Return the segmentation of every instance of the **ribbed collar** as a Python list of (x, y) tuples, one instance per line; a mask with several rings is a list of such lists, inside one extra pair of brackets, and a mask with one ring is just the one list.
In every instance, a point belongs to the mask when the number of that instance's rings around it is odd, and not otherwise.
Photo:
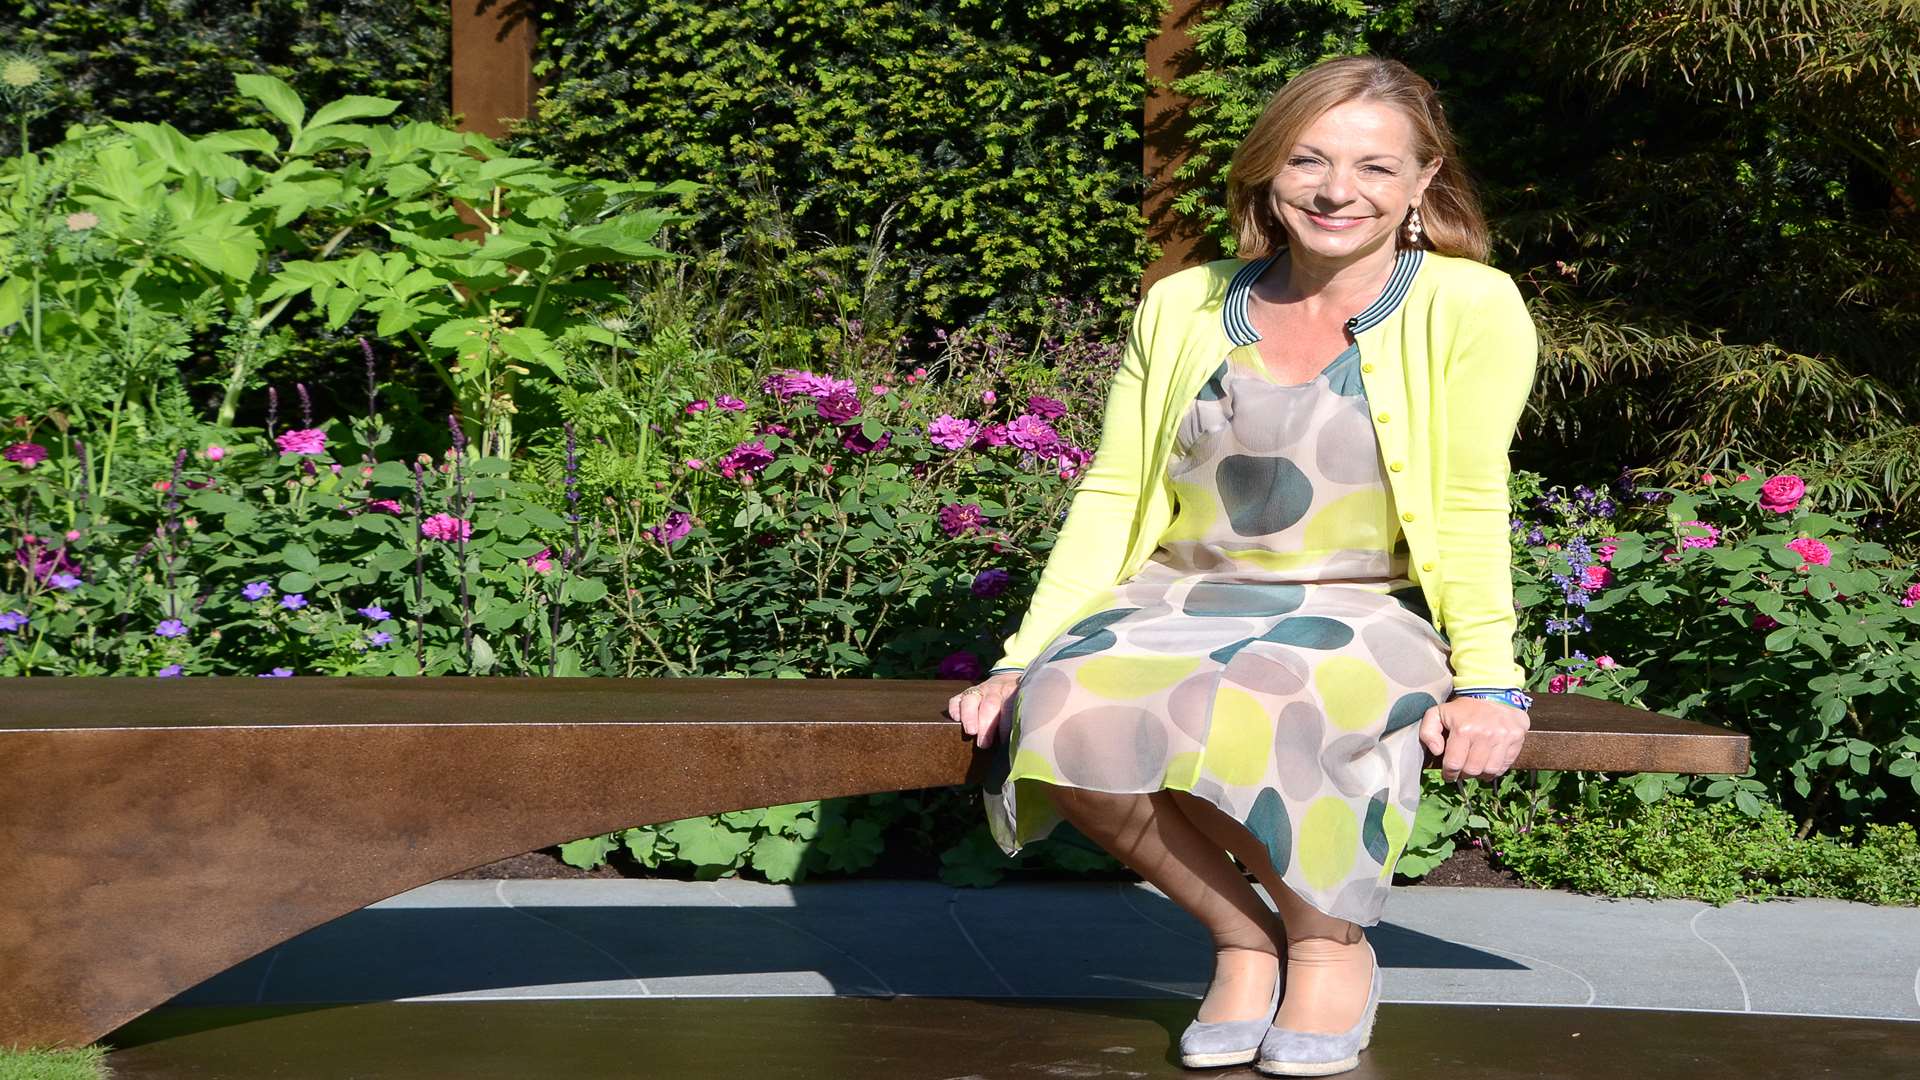
[[(1230, 281), (1222, 313), (1223, 324), (1228, 337), (1235, 345), (1249, 345), (1261, 340), (1248, 318), (1248, 302), (1252, 285), (1282, 253), (1277, 251), (1272, 255), (1246, 263)], [(1347, 320), (1346, 328), (1356, 335), (1384, 320), (1404, 299), (1423, 259), (1424, 248), (1404, 248), (1398, 252), (1393, 271), (1380, 295), (1360, 313)]]

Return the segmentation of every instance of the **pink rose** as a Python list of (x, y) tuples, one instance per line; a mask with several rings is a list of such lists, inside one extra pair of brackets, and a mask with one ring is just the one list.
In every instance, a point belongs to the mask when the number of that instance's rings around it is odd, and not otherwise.
[(1771, 630), (1777, 628), (1781, 625), (1776, 619), (1763, 613), (1756, 613), (1752, 620), (1752, 626), (1759, 630)]
[(470, 538), (472, 534), (472, 527), (470, 522), (445, 513), (437, 513), (424, 520), (420, 527), (423, 535), (429, 538), (444, 541), (451, 541), (457, 538), (463, 540)]
[(1680, 523), (1679, 529), (1681, 537), (1680, 546), (1684, 548), (1709, 548), (1717, 546), (1720, 531), (1712, 525), (1700, 520), (1691, 520)]
[(290, 429), (276, 437), (276, 442), (282, 454), (319, 454), (325, 451), (326, 435), (320, 428)]
[(1600, 590), (1611, 584), (1613, 577), (1613, 570), (1603, 565), (1594, 564), (1586, 566), (1582, 572), (1580, 585), (1585, 590), (1590, 592)]
[(1595, 659), (1596, 666), (1603, 670), (1612, 670), (1618, 666), (1616, 661), (1609, 655), (1601, 655)]
[(1805, 493), (1805, 483), (1800, 477), (1790, 474), (1779, 474), (1764, 482), (1760, 491), (1759, 504), (1762, 509), (1781, 514), (1790, 513), (1796, 508)]
[(1911, 607), (1920, 602), (1920, 582), (1908, 586), (1899, 602), (1902, 606)]
[(1786, 547), (1800, 555), (1804, 561), (1802, 565), (1829, 565), (1831, 561), (1831, 550), (1828, 545), (1817, 539), (1806, 537), (1800, 537), (1786, 543)]
[(1582, 679), (1562, 674), (1553, 676), (1549, 681), (1548, 692), (1556, 694), (1566, 694), (1569, 690), (1582, 684)]
[(544, 547), (539, 551), (526, 559), (526, 564), (535, 572), (543, 575), (550, 573), (553, 568), (551, 559), (552, 553), (550, 547)]
[(224, 448), (218, 445), (208, 445), (205, 450), (205, 456), (207, 460), (217, 462), (223, 459), (225, 452)]

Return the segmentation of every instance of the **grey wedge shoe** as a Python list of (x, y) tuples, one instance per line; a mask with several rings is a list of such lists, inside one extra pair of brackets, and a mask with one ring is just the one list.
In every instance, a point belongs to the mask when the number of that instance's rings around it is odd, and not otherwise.
[(1192, 1021), (1180, 1038), (1181, 1061), (1184, 1066), (1193, 1068), (1244, 1064), (1254, 1059), (1279, 1005), (1285, 974), (1284, 956), (1277, 970), (1269, 1003), (1263, 1015), (1244, 1020), (1211, 1022)]
[(1370, 942), (1367, 942), (1373, 967), (1369, 996), (1363, 1014), (1349, 1031), (1337, 1034), (1300, 1031), (1271, 1025), (1260, 1043), (1254, 1069), (1263, 1074), (1281, 1076), (1324, 1076), (1357, 1068), (1359, 1052), (1368, 1046), (1382, 988), (1382, 975)]

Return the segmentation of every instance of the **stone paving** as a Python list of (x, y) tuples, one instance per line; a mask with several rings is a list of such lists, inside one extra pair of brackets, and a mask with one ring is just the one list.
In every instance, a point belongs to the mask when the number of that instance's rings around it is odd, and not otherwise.
[[(1211, 953), (1201, 927), (1157, 890), (1140, 883), (1022, 883), (977, 890), (919, 881), (843, 881), (784, 886), (734, 879), (706, 882), (624, 880), (448, 880), (411, 890), (301, 935), (178, 996), (171, 1005), (208, 1005), (684, 997), (861, 996), (1199, 999), (1211, 974)], [(1699, 901), (1612, 900), (1549, 890), (1422, 886), (1399, 888), (1370, 936), (1384, 968), (1384, 1001), (1394, 1003), (1536, 1005), (1813, 1015), (1920, 1021), (1920, 910), (1823, 900), (1740, 902), (1718, 907)]]

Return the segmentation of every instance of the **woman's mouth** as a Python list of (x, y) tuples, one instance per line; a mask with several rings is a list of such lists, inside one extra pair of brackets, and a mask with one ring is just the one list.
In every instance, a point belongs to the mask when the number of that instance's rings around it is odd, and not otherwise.
[(1327, 231), (1344, 231), (1357, 226), (1367, 219), (1360, 217), (1344, 217), (1320, 215), (1309, 211), (1303, 211), (1306, 217), (1318, 227)]

